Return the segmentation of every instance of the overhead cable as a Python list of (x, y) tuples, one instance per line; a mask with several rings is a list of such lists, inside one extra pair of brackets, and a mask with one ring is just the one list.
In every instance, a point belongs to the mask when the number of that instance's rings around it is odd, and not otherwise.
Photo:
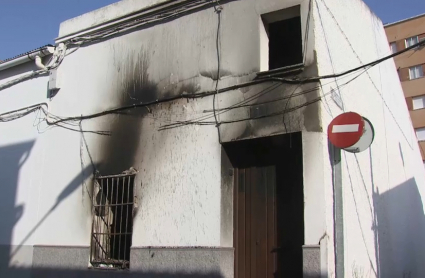
[(422, 41), (405, 49), (361, 66), (336, 74), (313, 77), (292, 79), (272, 77), (268, 77), (247, 82), (227, 87), (212, 91), (207, 91), (199, 93), (195, 93), (189, 94), (185, 93), (178, 95), (161, 99), (153, 100), (153, 101), (129, 105), (115, 108), (91, 114), (78, 116), (61, 118), (50, 123), (55, 124), (67, 121), (74, 121), (85, 120), (100, 117), (105, 115), (117, 113), (128, 110), (134, 109), (140, 107), (144, 107), (177, 100), (185, 98), (190, 99), (201, 98), (234, 90), (267, 82), (271, 82), (273, 81), (288, 84), (313, 83), (325, 79), (340, 77), (353, 73), (362, 69), (368, 69), (378, 64), (421, 46), (425, 45), (425, 41)]
[[(340, 73), (328, 75), (303, 78), (298, 77), (292, 79), (272, 77), (269, 77), (258, 79), (248, 82), (235, 85), (224, 88), (198, 93), (187, 94), (185, 93), (171, 97), (156, 100), (148, 102), (129, 105), (115, 108), (87, 115), (76, 116), (72, 117), (58, 118), (48, 123), (53, 125), (65, 122), (85, 120), (100, 117), (105, 115), (117, 113), (128, 110), (140, 107), (145, 107), (157, 104), (173, 101), (184, 98), (190, 99), (201, 98), (226, 92), (250, 86), (273, 81), (288, 84), (298, 84), (319, 82), (320, 80), (341, 77), (355, 72), (362, 69), (368, 69), (387, 60), (419, 47), (425, 45), (425, 41), (422, 41), (405, 49), (369, 63)], [(65, 56), (65, 50), (63, 54), (58, 57), (53, 65), (54, 66), (58, 66), (62, 61)], [(7, 83), (0, 85), (0, 90), (8, 84), (9, 83)]]

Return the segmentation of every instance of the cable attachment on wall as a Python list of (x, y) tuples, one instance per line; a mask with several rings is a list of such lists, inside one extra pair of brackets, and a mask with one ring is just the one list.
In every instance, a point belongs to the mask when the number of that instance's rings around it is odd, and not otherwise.
[(57, 45), (53, 54), (53, 56), (51, 62), (47, 67), (50, 69), (54, 69), (58, 67), (62, 62), (66, 54), (66, 50), (67, 48), (65, 44), (63, 43), (61, 43)]
[(214, 8), (216, 13), (222, 13), (220, 12), (224, 9), (223, 8), (219, 2), (219, 0), (213, 0), (215, 3)]

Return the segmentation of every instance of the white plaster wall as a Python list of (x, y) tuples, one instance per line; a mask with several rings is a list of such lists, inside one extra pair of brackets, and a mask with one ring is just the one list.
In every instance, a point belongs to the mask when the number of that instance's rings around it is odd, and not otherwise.
[[(140, 171), (136, 179), (138, 208), (135, 216), (133, 246), (220, 246), (220, 205), (221, 183), (220, 147), (215, 126), (192, 126), (158, 132), (159, 127), (170, 122), (186, 120), (205, 115), (203, 111), (212, 108), (212, 96), (201, 99), (188, 101), (184, 100), (151, 107), (152, 113), (127, 117), (115, 115), (82, 122), (85, 130), (110, 130), (126, 138), (125, 132), (117, 125), (138, 128), (139, 133), (129, 135), (138, 147), (131, 152), (131, 165)], [(51, 112), (60, 116), (88, 114), (119, 106), (121, 99), (127, 97), (126, 80), (144, 77), (148, 83), (155, 85), (156, 98), (160, 99), (183, 90), (207, 91), (214, 89), (215, 83), (211, 78), (217, 71), (216, 44), (217, 16), (211, 8), (150, 28), (140, 30), (81, 48), (65, 59), (58, 71), (61, 82), (61, 89), (53, 101)], [(260, 69), (259, 28), (260, 15), (275, 9), (280, 9), (299, 4), (299, 0), (286, 3), (278, 1), (242, 1), (225, 4), (222, 14), (221, 45), (221, 68), (224, 75), (219, 83), (221, 87), (249, 80), (252, 73)], [(50, 136), (57, 144), (57, 150), (67, 148), (62, 152), (64, 164), (72, 165), (74, 176), (80, 167), (78, 133), (58, 129)], [(56, 223), (65, 234), (66, 221), (61, 214), (87, 203), (81, 188), (54, 210), (48, 223)], [(53, 243), (63, 242), (83, 245), (88, 243), (89, 230), (87, 209), (79, 208), (75, 215), (81, 219), (70, 219), (73, 223), (78, 222), (80, 231), (74, 233), (72, 239), (59, 239)], [(86, 135), (91, 154), (95, 162), (108, 164), (103, 154), (114, 139), (90, 134)], [(226, 106), (235, 100), (244, 98), (242, 92), (237, 91), (218, 97), (217, 107)], [(39, 228), (41, 244), (52, 244), (53, 240), (49, 238), (49, 225)], [(72, 177), (55, 177), (49, 182), (53, 184)], [(150, 92), (142, 90), (140, 95), (131, 97), (143, 99)], [(44, 213), (48, 211), (55, 201), (51, 200), (45, 204)], [(52, 167), (58, 171), (64, 166), (58, 163)], [(85, 167), (90, 162), (84, 149)], [(115, 148), (127, 148), (121, 144), (112, 143)], [(117, 173), (127, 168), (114, 168)], [(95, 13), (86, 16), (96, 18)], [(302, 10), (307, 8), (303, 2)], [(66, 143), (59, 138), (66, 138)], [(136, 61), (144, 61), (142, 65)]]
[[(10, 240), (6, 237), (1, 239), (3, 244), (12, 244), (11, 261), (24, 249), (16, 246), (41, 244), (54, 245), (89, 245), (91, 223), (90, 216), (91, 208), (87, 198), (82, 198), (86, 194), (81, 185), (82, 179), (80, 160), (80, 135), (75, 132), (64, 130), (58, 127), (49, 127), (39, 119), (45, 116), (39, 113), (32, 113), (21, 119), (14, 121), (0, 124), (1, 133), (0, 146), (4, 148), (11, 148), (18, 147), (17, 152), (22, 152), (22, 165), (11, 166), (8, 158), (2, 160), (6, 165), (2, 169), (10, 169), (14, 171), (4, 173), (7, 181), (14, 180), (15, 171), (20, 172), (16, 182), (16, 193), (11, 192), (10, 196), (16, 196), (15, 201), (16, 213), (9, 215), (12, 219), (16, 217), (16, 224), (12, 225), (12, 235)], [(0, 92), (1, 99), (0, 104), (1, 113), (43, 102), (47, 103), (50, 109), (54, 102), (47, 98), (48, 76), (41, 76), (22, 82)], [(36, 69), (33, 64), (28, 63), (0, 73), (2, 83), (18, 77)], [(2, 211), (7, 215), (10, 209), (2, 207)], [(24, 144), (24, 151), (19, 147)], [(10, 229), (5, 224), (3, 229)], [(4, 186), (14, 186), (6, 183)], [(22, 216), (17, 212), (22, 211)]]
[[(45, 142), (43, 137), (36, 128), (37, 114), (33, 113), (25, 117), (12, 122), (0, 123), (0, 184), (2, 191), (0, 198), (0, 208), (3, 220), (0, 229), (0, 245), (11, 246), (7, 248), (1, 250), (10, 254), (0, 254), (9, 259), (10, 265), (31, 266), (31, 254), (28, 258), (25, 248), (15, 249), (19, 245), (32, 245), (36, 241), (34, 234), (29, 233), (36, 225), (39, 215), (39, 207), (40, 203), (38, 197), (43, 182), (42, 171), (44, 164), (43, 151), (45, 147)], [(48, 76), (41, 76), (0, 91), (0, 114), (6, 112), (46, 101)], [(13, 79), (26, 74), (36, 69), (33, 63), (28, 63), (0, 72), (0, 85)], [(7, 261), (2, 261), (1, 266), (8, 265)]]
[(325, 233), (325, 212), (325, 197), (323, 184), (325, 183), (325, 174), (321, 166), (327, 163), (327, 159), (324, 155), (324, 151), (327, 147), (327, 141), (323, 134), (318, 132), (309, 132), (305, 131), (302, 133), (303, 145), (303, 160), (304, 192), (305, 245), (318, 245)]
[[(214, 126), (203, 128), (196, 126), (185, 127), (180, 129), (160, 132), (156, 132), (155, 120), (146, 119), (143, 125), (147, 127), (142, 136), (143, 143), (140, 147), (141, 159), (137, 166), (141, 173), (140, 178), (140, 209), (136, 219), (133, 241), (133, 246), (220, 246), (220, 218), (221, 176), (220, 172), (221, 162), (221, 148), (218, 142), (217, 132)], [(196, 104), (185, 105), (188, 110), (192, 110)], [(209, 100), (205, 106), (209, 106)]]
[[(133, 243), (133, 247), (142, 246), (220, 246), (220, 148), (215, 127), (200, 128), (195, 126), (164, 131), (158, 131), (159, 127), (171, 121), (183, 120), (202, 115), (202, 109), (209, 109), (212, 104), (211, 97), (200, 100), (188, 102), (184, 101), (151, 107), (152, 114), (145, 115), (143, 121), (140, 116), (130, 117), (127, 123), (140, 131), (134, 140), (138, 146), (131, 155), (132, 166), (139, 170), (136, 182), (138, 208), (135, 215)], [(73, 115), (86, 114), (119, 106), (120, 99), (127, 96), (124, 87), (127, 78), (139, 78), (138, 65), (134, 61), (147, 59), (143, 69), (147, 71), (147, 79), (155, 84), (159, 95), (155, 98), (162, 98), (170, 91), (178, 90), (182, 84), (181, 80), (186, 80), (195, 87), (211, 88), (214, 84), (212, 80), (199, 74), (199, 67), (213, 72), (215, 54), (214, 29), (216, 17), (213, 11), (208, 10), (169, 24), (159, 25), (155, 28), (147, 29), (86, 47), (82, 48), (66, 59), (59, 70), (62, 89), (55, 99), (53, 113), (63, 115)], [(112, 161), (105, 161), (102, 154), (109, 145), (110, 138), (87, 134), (87, 139), (89, 148), (95, 161), (107, 164)], [(97, 130), (101, 129), (108, 130), (115, 128), (115, 123), (120, 120), (119, 116), (110, 116), (82, 123), (85, 129)], [(67, 155), (67, 160), (79, 166), (79, 150), (75, 149)], [(89, 230), (82, 229), (81, 243), (88, 242)], [(180, 40), (184, 32), (194, 34), (190, 41)], [(189, 24), (195, 20), (206, 22), (206, 24)], [(135, 98), (143, 98), (148, 92), (142, 92)], [(112, 130), (115, 137), (120, 131)], [(52, 217), (61, 222), (59, 215)], [(89, 164), (89, 159), (85, 153), (85, 161)], [(74, 143), (79, 147), (79, 138)], [(117, 143), (116, 148), (124, 147)], [(197, 40), (201, 45), (192, 43)], [(76, 66), (82, 70), (75, 71)], [(127, 170), (122, 168), (115, 171)], [(104, 172), (102, 174), (116, 174)]]
[[(344, 201), (345, 273), (346, 277), (404, 277), (423, 277), (425, 270), (421, 262), (425, 255), (423, 246), (424, 218), (422, 198), (425, 192), (424, 169), (396, 70), (393, 59), (376, 66), (347, 85), (343, 85), (357, 74), (350, 75), (336, 80), (323, 80), (323, 93), (327, 94), (332, 88), (340, 88), (346, 111), (354, 111), (369, 119), (375, 127), (375, 140), (370, 149), (358, 154), (343, 153), (342, 162)], [(382, 23), (363, 2), (356, 0), (343, 1), (329, 0), (316, 0), (314, 6), (315, 40), (320, 76), (348, 70), (390, 54)], [(333, 277), (333, 259), (332, 181), (330, 163), (325, 163), (325, 193), (327, 202), (326, 213), (326, 232), (329, 237), (328, 254), (328, 272)], [(322, 102), (323, 127), (327, 126), (331, 120), (342, 112), (328, 95)], [(324, 152), (325, 161), (329, 161), (327, 152)], [(328, 46), (333, 63), (332, 67), (328, 51)]]

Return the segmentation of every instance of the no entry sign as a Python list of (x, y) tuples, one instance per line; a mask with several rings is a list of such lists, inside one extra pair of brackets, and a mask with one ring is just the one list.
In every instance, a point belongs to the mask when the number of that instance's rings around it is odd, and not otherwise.
[(328, 137), (332, 144), (339, 148), (344, 149), (352, 146), (356, 144), (364, 134), (365, 122), (363, 117), (356, 113), (352, 112), (348, 112), (342, 114), (338, 116), (329, 124), (328, 129)]

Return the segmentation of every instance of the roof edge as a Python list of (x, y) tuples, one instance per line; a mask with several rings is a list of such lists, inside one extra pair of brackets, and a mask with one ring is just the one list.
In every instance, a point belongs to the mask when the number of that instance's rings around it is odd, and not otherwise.
[(44, 57), (48, 55), (53, 54), (54, 50), (54, 46), (50, 44), (43, 46), (33, 50), (27, 52), (2, 61), (0, 61), (0, 71), (31, 61), (34, 60), (36, 56)]
[(103, 25), (106, 25), (112, 22), (125, 18), (142, 11), (151, 9), (168, 2), (176, 2), (176, 0), (126, 0), (124, 1), (119, 1), (89, 12), (83, 14), (73, 18), (71, 18), (60, 23), (59, 33), (56, 39), (57, 41), (64, 37), (72, 36), (73, 34), (80, 33), (87, 30), (96, 28)]
[(384, 24), (384, 28), (392, 26), (398, 24), (412, 20), (422, 17), (424, 17), (425, 15), (425, 13), (422, 13), (424, 14), (420, 14), (409, 18), (404, 19), (394, 22), (386, 24)]
[[(131, 22), (140, 21), (141, 19), (151, 17), (155, 15), (156, 16), (166, 11), (174, 11), (186, 5), (209, 5), (212, 3), (208, 0), (154, 0), (159, 2), (153, 5), (139, 9), (134, 12), (128, 13), (122, 16), (115, 18), (109, 20), (83, 29), (79, 29), (78, 31), (61, 36), (57, 37), (55, 40), (56, 44), (68, 41), (80, 36), (86, 36), (91, 35), (104, 30), (116, 28), (118, 26), (127, 24)], [(71, 20), (66, 21), (65, 23), (72, 22), (72, 18)], [(63, 23), (61, 23), (61, 30), (63, 27)], [(85, 14), (85, 15), (89, 15), (93, 12)], [(110, 5), (105, 7), (110, 7)]]
[(55, 46), (51, 44), (47, 44), (47, 45), (42, 46), (32, 50), (26, 52), (21, 54), (16, 55), (12, 57), (0, 61), (0, 65), (4, 63), (9, 62), (15, 59), (22, 57), (26, 55), (30, 55), (34, 53), (48, 48), (49, 47), (53, 47)]

